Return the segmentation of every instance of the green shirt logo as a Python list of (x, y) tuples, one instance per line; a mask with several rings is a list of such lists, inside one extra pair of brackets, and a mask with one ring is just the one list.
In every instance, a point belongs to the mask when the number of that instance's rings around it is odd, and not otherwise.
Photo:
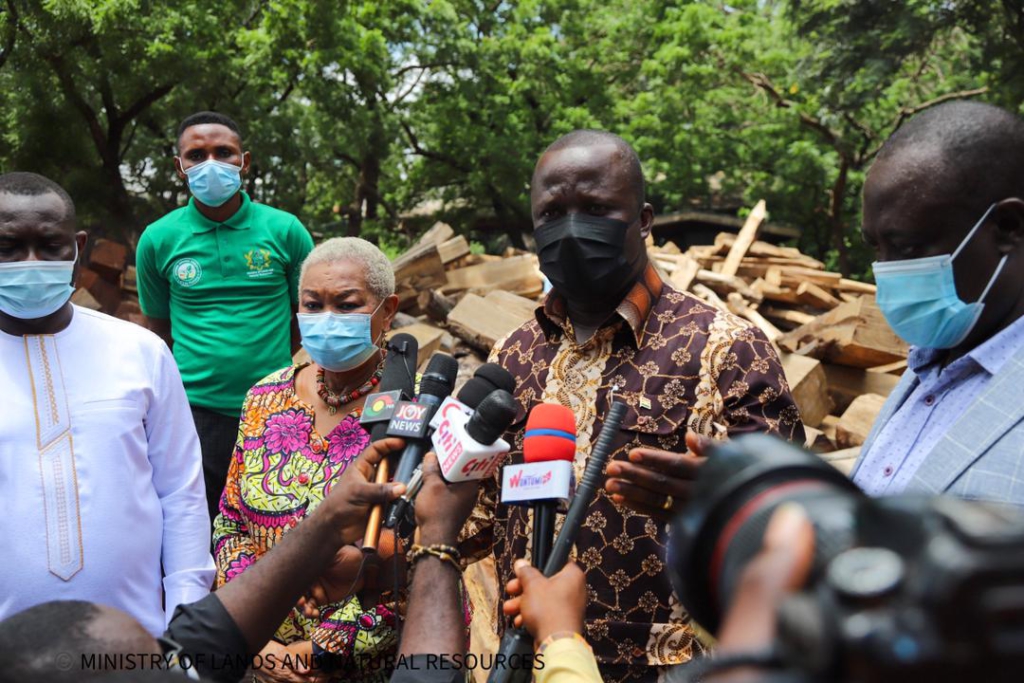
[(202, 277), (202, 267), (196, 259), (192, 258), (181, 258), (172, 267), (172, 274), (174, 279), (180, 285), (184, 287), (191, 287), (198, 283)]
[(251, 277), (262, 277), (273, 274), (273, 270), (270, 251), (266, 249), (250, 249), (244, 256), (248, 269), (248, 275)]

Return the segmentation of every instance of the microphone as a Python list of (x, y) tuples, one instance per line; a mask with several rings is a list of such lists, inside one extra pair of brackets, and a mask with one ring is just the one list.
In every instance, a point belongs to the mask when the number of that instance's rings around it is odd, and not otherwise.
[(499, 389), (486, 396), (468, 419), (458, 407), (452, 406), (446, 411), (444, 405), (437, 413), (443, 418), (432, 437), (432, 442), (439, 461), (441, 472), (446, 481), (453, 483), (484, 478), (492, 475), (510, 449), (509, 444), (500, 437), (514, 420), (517, 410), (517, 402), (507, 391)]
[[(550, 577), (562, 569), (565, 565), (577, 534), (593, 501), (611, 453), (616, 434), (620, 429), (626, 410), (626, 404), (617, 400), (613, 400), (601, 432), (588, 460), (581, 482), (570, 505), (561, 529), (544, 569), (544, 575)], [(514, 628), (506, 631), (494, 661), (521, 661), (533, 652), (533, 638), (524, 628)], [(514, 668), (507, 666), (493, 668), (487, 683), (528, 683), (533, 672), (524, 667)]]
[[(510, 449), (509, 444), (499, 437), (514, 421), (518, 405), (514, 398), (506, 391), (498, 389), (483, 398), (475, 411), (467, 413), (468, 407), (449, 396), (439, 407), (430, 423), (434, 430), (431, 440), (437, 455), (442, 475), (448, 484), (481, 479), (492, 475)], [(413, 504), (423, 483), (423, 471), (421, 465), (415, 471), (405, 493), (399, 500), (405, 502), (407, 511)]]
[(487, 363), (477, 368), (473, 376), (459, 391), (458, 398), (461, 402), (471, 408), (475, 408), (489, 395), (498, 390), (502, 390), (510, 394), (515, 392), (515, 380), (509, 372), (496, 363)]
[(525, 463), (520, 465), (509, 465), (503, 470), (502, 503), (530, 503), (534, 508), (532, 547), (532, 559), (535, 567), (543, 568), (547, 562), (554, 536), (555, 517), (560, 503), (567, 503), (571, 494), (576, 440), (575, 416), (569, 408), (556, 404), (539, 404), (533, 408), (526, 422), (523, 451)]
[(514, 391), (515, 383), (510, 373), (500, 366), (493, 363), (488, 363), (478, 368), (474, 376), (463, 385), (458, 394), (457, 398), (447, 397), (435, 411), (430, 423), (430, 428), (435, 430), (439, 427), (444, 415), (449, 415), (451, 410), (456, 409), (460, 410), (468, 420), (483, 400), (498, 390), (502, 390), (510, 395)]
[[(408, 485), (429, 447), (427, 436), (430, 421), (435, 410), (451, 393), (458, 370), (458, 362), (447, 354), (435, 354), (430, 360), (420, 383), (420, 392), (415, 402), (402, 401), (398, 405), (388, 425), (387, 436), (399, 436), (407, 439), (407, 445), (401, 456), (395, 473), (394, 482), (400, 482)], [(410, 501), (404, 496), (391, 504), (385, 524), (386, 528), (393, 528), (406, 513)]]
[[(404, 333), (398, 333), (387, 342), (388, 353), (385, 358), (383, 371), (377, 392), (368, 396), (364, 403), (360, 424), (369, 431), (371, 443), (385, 437), (390, 419), (399, 401), (413, 395), (418, 352), (418, 342), (414, 336)], [(384, 510), (381, 504), (372, 507), (363, 538), (363, 551), (375, 552), (378, 546)], [(385, 458), (376, 468), (375, 483), (386, 483), (390, 475), (389, 460)]]
[(387, 427), (399, 401), (411, 399), (414, 394), (415, 376), (418, 353), (418, 342), (411, 334), (398, 333), (387, 342), (388, 352), (384, 362), (383, 372), (375, 393), (369, 395), (364, 402), (360, 423), (370, 434), (371, 442), (387, 437)]

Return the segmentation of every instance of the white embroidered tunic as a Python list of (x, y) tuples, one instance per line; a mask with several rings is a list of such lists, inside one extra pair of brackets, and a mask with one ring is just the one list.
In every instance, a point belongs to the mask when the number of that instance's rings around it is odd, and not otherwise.
[(0, 414), (0, 620), (36, 604), (53, 600), (85, 600), (116, 607), (134, 616), (154, 635), (162, 633), (176, 605), (201, 599), (209, 590), (214, 576), (199, 444), (182, 383), (170, 351), (158, 337), (139, 326), (76, 306), (70, 326), (55, 335), (15, 336), (0, 332), (0, 386), (4, 390)]

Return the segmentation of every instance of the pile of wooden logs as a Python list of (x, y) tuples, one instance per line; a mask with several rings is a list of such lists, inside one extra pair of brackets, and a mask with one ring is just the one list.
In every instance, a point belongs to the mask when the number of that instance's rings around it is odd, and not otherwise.
[[(713, 245), (692, 247), (684, 253), (672, 243), (657, 247), (648, 242), (649, 257), (667, 282), (756, 325), (776, 346), (808, 432), (807, 445), (842, 469), (849, 469), (880, 408), (906, 366), (907, 346), (890, 329), (874, 302), (875, 287), (826, 270), (825, 264), (791, 247), (783, 247), (756, 240), (766, 212), (764, 202), (757, 203), (739, 234), (721, 233)], [(497, 340), (531, 318), (543, 285), (535, 255), (510, 250), (503, 257), (471, 254), (465, 238), (456, 236), (449, 226), (438, 223), (417, 244), (394, 262), (403, 313), (398, 324), (419, 339), (422, 362), (438, 350), (456, 354), (471, 373)]]
[(825, 269), (825, 264), (789, 247), (771, 245), (755, 239), (766, 212), (763, 200), (755, 206), (739, 234), (721, 233), (713, 246), (693, 246), (684, 254), (672, 245), (648, 249), (653, 261), (670, 283), (755, 324), (776, 346), (808, 432), (808, 445), (845, 471), (852, 464), (886, 396), (891, 392), (906, 366), (907, 345), (892, 332), (874, 301), (875, 285), (847, 279)]

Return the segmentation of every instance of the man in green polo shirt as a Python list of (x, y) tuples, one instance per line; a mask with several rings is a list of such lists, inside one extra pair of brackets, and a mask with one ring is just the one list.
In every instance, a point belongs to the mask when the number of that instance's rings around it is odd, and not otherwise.
[(137, 275), (141, 306), (153, 330), (171, 346), (183, 379), (201, 443), (207, 497), (211, 519), (215, 518), (238, 429), (240, 412), (246, 392), (263, 377), (290, 364), (292, 353), (300, 343), (294, 316), (300, 265), (313, 247), (312, 237), (295, 216), (252, 201), (241, 189), (241, 176), (249, 171), (250, 152), (244, 152), (239, 127), (229, 117), (213, 112), (201, 112), (184, 119), (179, 128), (176, 170), (193, 195), (188, 203), (145, 228), (137, 249)]

